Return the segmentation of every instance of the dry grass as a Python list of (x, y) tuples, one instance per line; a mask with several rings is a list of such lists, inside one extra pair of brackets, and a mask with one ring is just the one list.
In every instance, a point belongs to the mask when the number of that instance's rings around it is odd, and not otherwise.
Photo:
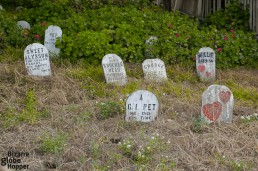
[[(0, 112), (1, 116), (0, 125), (1, 136), (0, 141), (0, 156), (6, 156), (8, 151), (29, 152), (30, 156), (22, 158), (22, 162), (29, 165), (29, 170), (35, 171), (56, 170), (82, 170), (174, 170), (250, 170), (254, 171), (258, 170), (258, 121), (244, 123), (240, 122), (240, 116), (258, 113), (257, 101), (258, 87), (258, 70), (239, 69), (218, 71), (216, 83), (226, 85), (233, 91), (235, 97), (234, 120), (232, 124), (215, 124), (207, 125), (200, 123), (200, 127), (196, 127), (197, 118), (200, 112), (201, 93), (211, 84), (199, 82), (193, 70), (174, 66), (167, 66), (169, 81), (158, 84), (143, 81), (141, 68), (140, 64), (128, 64), (126, 69), (129, 76), (129, 82), (124, 88), (105, 84), (101, 67), (96, 68), (83, 66), (52, 64), (53, 77), (41, 78), (27, 76), (22, 60), (11, 63), (0, 63)], [(136, 123), (128, 123), (124, 121), (124, 113), (115, 114), (107, 119), (97, 119), (100, 112), (97, 103), (112, 101), (123, 107), (124, 103), (120, 99), (124, 100), (128, 94), (139, 89), (146, 89), (154, 92), (157, 96), (161, 105), (158, 120), (150, 124)], [(36, 100), (32, 110), (38, 114), (34, 123), (18, 118), (24, 110), (30, 111), (27, 107), (31, 104), (25, 100), (30, 90), (34, 93)], [(145, 154), (148, 159), (142, 161), (136, 158), (138, 152), (142, 147), (151, 146), (151, 152)], [(131, 152), (126, 156), (118, 141), (129, 140), (132, 146)], [(7, 118), (8, 122), (15, 121), (13, 125), (7, 125)], [(51, 150), (52, 146), (57, 149)], [(155, 141), (151, 140), (155, 136)]]

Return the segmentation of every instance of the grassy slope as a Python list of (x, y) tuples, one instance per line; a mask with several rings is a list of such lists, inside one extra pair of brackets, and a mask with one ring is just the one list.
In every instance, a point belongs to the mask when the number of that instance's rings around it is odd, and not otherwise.
[[(167, 66), (168, 82), (156, 84), (149, 82), (145, 82), (142, 78), (141, 64), (126, 64), (126, 69), (129, 80), (127, 86), (119, 87), (105, 84), (101, 66), (96, 67), (57, 62), (52, 63), (53, 76), (48, 78), (39, 78), (28, 76), (22, 60), (11, 62), (1, 62), (0, 67), (0, 130), (1, 134), (0, 141), (0, 156), (5, 156), (9, 150), (26, 151), (30, 153), (30, 157), (22, 157), (22, 163), (31, 165), (29, 170), (47, 170), (51, 168), (59, 170), (140, 170), (140, 168), (148, 170), (258, 170), (258, 121), (241, 122), (240, 117), (258, 112), (258, 70), (243, 69), (217, 70), (217, 79), (216, 84), (226, 85), (233, 91), (235, 100), (233, 124), (218, 124), (204, 125), (198, 118), (200, 111), (201, 94), (211, 83), (199, 83), (194, 70), (178, 66)], [(160, 106), (158, 121), (148, 124), (140, 123), (128, 123), (124, 121), (124, 101), (129, 93), (141, 89), (146, 89), (155, 93), (159, 100)], [(100, 119), (102, 115), (107, 119)], [(145, 156), (139, 155), (139, 151)]]

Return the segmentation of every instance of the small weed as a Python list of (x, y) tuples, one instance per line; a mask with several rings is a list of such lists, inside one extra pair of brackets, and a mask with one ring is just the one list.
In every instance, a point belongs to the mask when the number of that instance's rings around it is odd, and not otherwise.
[(206, 121), (204, 120), (205, 119), (199, 116), (198, 118), (194, 119), (192, 124), (191, 128), (193, 132), (200, 133), (204, 132), (205, 128), (207, 125)]
[(45, 134), (42, 139), (43, 139), (43, 141), (41, 145), (41, 150), (46, 153), (53, 153), (57, 154), (61, 152), (63, 149), (65, 145), (66, 139), (67, 141), (67, 136), (63, 133), (59, 133), (55, 136), (49, 135), (50, 134)]
[(232, 170), (236, 171), (249, 170), (253, 168), (252, 164), (243, 162), (244, 161), (239, 161), (231, 159), (225, 156), (217, 155), (217, 157), (221, 163), (222, 163), (227, 166)]
[(119, 102), (109, 101), (111, 102), (106, 102), (98, 103), (97, 106), (100, 112), (99, 111), (99, 115), (95, 116), (99, 119), (104, 119), (111, 118), (122, 113), (123, 113), (124, 109), (124, 105), (123, 107)]
[(32, 90), (31, 90), (27, 92), (27, 97), (26, 95), (25, 102), (26, 108), (22, 110), (22, 111), (19, 116), (19, 120), (22, 121), (28, 122), (29, 123), (34, 124), (42, 114), (36, 109), (36, 96), (34, 91)]
[(169, 156), (161, 156), (160, 163), (157, 165), (156, 170), (159, 171), (168, 171), (173, 170), (176, 166), (177, 165), (175, 161), (171, 161), (169, 158)]
[(258, 114), (256, 113), (252, 114), (254, 115), (242, 116), (241, 117), (241, 122), (245, 123), (249, 123), (254, 121), (258, 121)]

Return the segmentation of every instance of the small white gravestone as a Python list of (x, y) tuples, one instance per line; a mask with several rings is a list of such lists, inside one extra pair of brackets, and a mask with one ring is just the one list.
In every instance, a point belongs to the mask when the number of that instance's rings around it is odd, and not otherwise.
[(40, 76), (47, 76), (51, 75), (51, 71), (49, 58), (49, 54), (47, 48), (43, 45), (39, 43), (34, 43), (29, 45), (28, 45), (24, 51), (24, 55), (25, 65), (29, 75)]
[(30, 31), (30, 24), (26, 21), (18, 21), (17, 24), (18, 27), (24, 29), (29, 29)]
[(212, 85), (208, 87), (208, 89), (203, 92), (202, 97), (202, 101), (201, 116), (209, 123), (211, 123), (217, 121), (221, 122), (230, 123), (232, 122), (233, 109), (234, 103), (234, 98), (232, 93), (228, 87), (221, 85)]
[(152, 93), (148, 91), (144, 90), (139, 90), (134, 92), (127, 98), (126, 103), (126, 118), (125, 116), (126, 121), (135, 121), (148, 122), (155, 121), (157, 117), (158, 113), (159, 104), (156, 96)]
[(164, 62), (162, 60), (158, 59), (146, 59), (142, 64), (144, 75), (144, 79), (147, 80), (153, 80), (158, 82), (167, 79), (167, 76)]
[(60, 50), (60, 49), (55, 47), (56, 40), (59, 36), (61, 39), (62, 34), (62, 31), (60, 27), (51, 25), (45, 30), (45, 37), (44, 44), (47, 48), (49, 50), (50, 54), (57, 55), (59, 54)]
[(104, 72), (105, 78), (107, 83), (114, 83), (119, 85), (123, 85), (126, 84), (127, 81), (125, 68), (122, 60), (118, 55), (114, 54), (108, 54), (104, 56), (102, 60), (102, 65)]
[(149, 39), (145, 41), (146, 45), (147, 45), (145, 53), (145, 56), (149, 58), (154, 58), (154, 55), (152, 53), (152, 48), (153, 44), (157, 42), (158, 40), (159, 39), (155, 36), (151, 36), (148, 38)]
[(197, 74), (200, 78), (201, 81), (215, 81), (215, 54), (214, 50), (208, 47), (204, 47), (200, 49), (196, 56), (196, 64)]

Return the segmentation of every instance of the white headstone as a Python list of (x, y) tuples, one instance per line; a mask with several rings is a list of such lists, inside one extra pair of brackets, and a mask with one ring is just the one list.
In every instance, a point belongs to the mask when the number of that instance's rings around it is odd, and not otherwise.
[(47, 76), (51, 75), (51, 71), (49, 58), (49, 54), (47, 48), (43, 45), (39, 43), (34, 43), (27, 46), (24, 51), (24, 55), (25, 65), (29, 75), (40, 76)]
[(118, 55), (114, 54), (108, 54), (104, 56), (102, 60), (102, 66), (104, 71), (105, 77), (107, 83), (114, 83), (118, 85), (122, 85), (126, 84), (127, 81), (125, 68), (122, 60)]
[(151, 92), (144, 90), (139, 90), (134, 92), (127, 98), (126, 103), (126, 118), (125, 116), (126, 121), (135, 121), (148, 122), (155, 121), (157, 117), (158, 113), (159, 104), (156, 96)]
[(23, 29), (29, 29), (30, 31), (30, 24), (26, 21), (18, 21), (17, 24), (17, 26)]
[(167, 76), (164, 62), (162, 60), (158, 59), (146, 59), (142, 64), (144, 75), (144, 79), (147, 80), (151, 80), (159, 82), (159, 81), (166, 80), (167, 78)]
[(215, 54), (214, 50), (208, 47), (204, 47), (200, 49), (196, 56), (196, 65), (197, 73), (201, 81), (207, 82), (208, 81), (215, 81), (215, 74), (216, 76), (215, 69)]
[(232, 121), (233, 109), (234, 103), (234, 99), (233, 94), (228, 87), (221, 85), (210, 85), (207, 90), (203, 92), (202, 97), (202, 101), (201, 116), (209, 123), (215, 122), (216, 121), (220, 122), (231, 123)]
[(145, 53), (145, 56), (149, 58), (154, 58), (154, 55), (152, 53), (152, 48), (153, 44), (157, 42), (158, 40), (159, 39), (155, 36), (151, 36), (148, 38), (149, 39), (145, 41), (146, 45), (147, 45)]
[(44, 44), (47, 48), (49, 50), (50, 54), (53, 53), (54, 55), (58, 55), (60, 51), (60, 49), (55, 47), (56, 40), (59, 36), (61, 38), (62, 35), (62, 31), (60, 27), (51, 25), (45, 30), (45, 39)]

